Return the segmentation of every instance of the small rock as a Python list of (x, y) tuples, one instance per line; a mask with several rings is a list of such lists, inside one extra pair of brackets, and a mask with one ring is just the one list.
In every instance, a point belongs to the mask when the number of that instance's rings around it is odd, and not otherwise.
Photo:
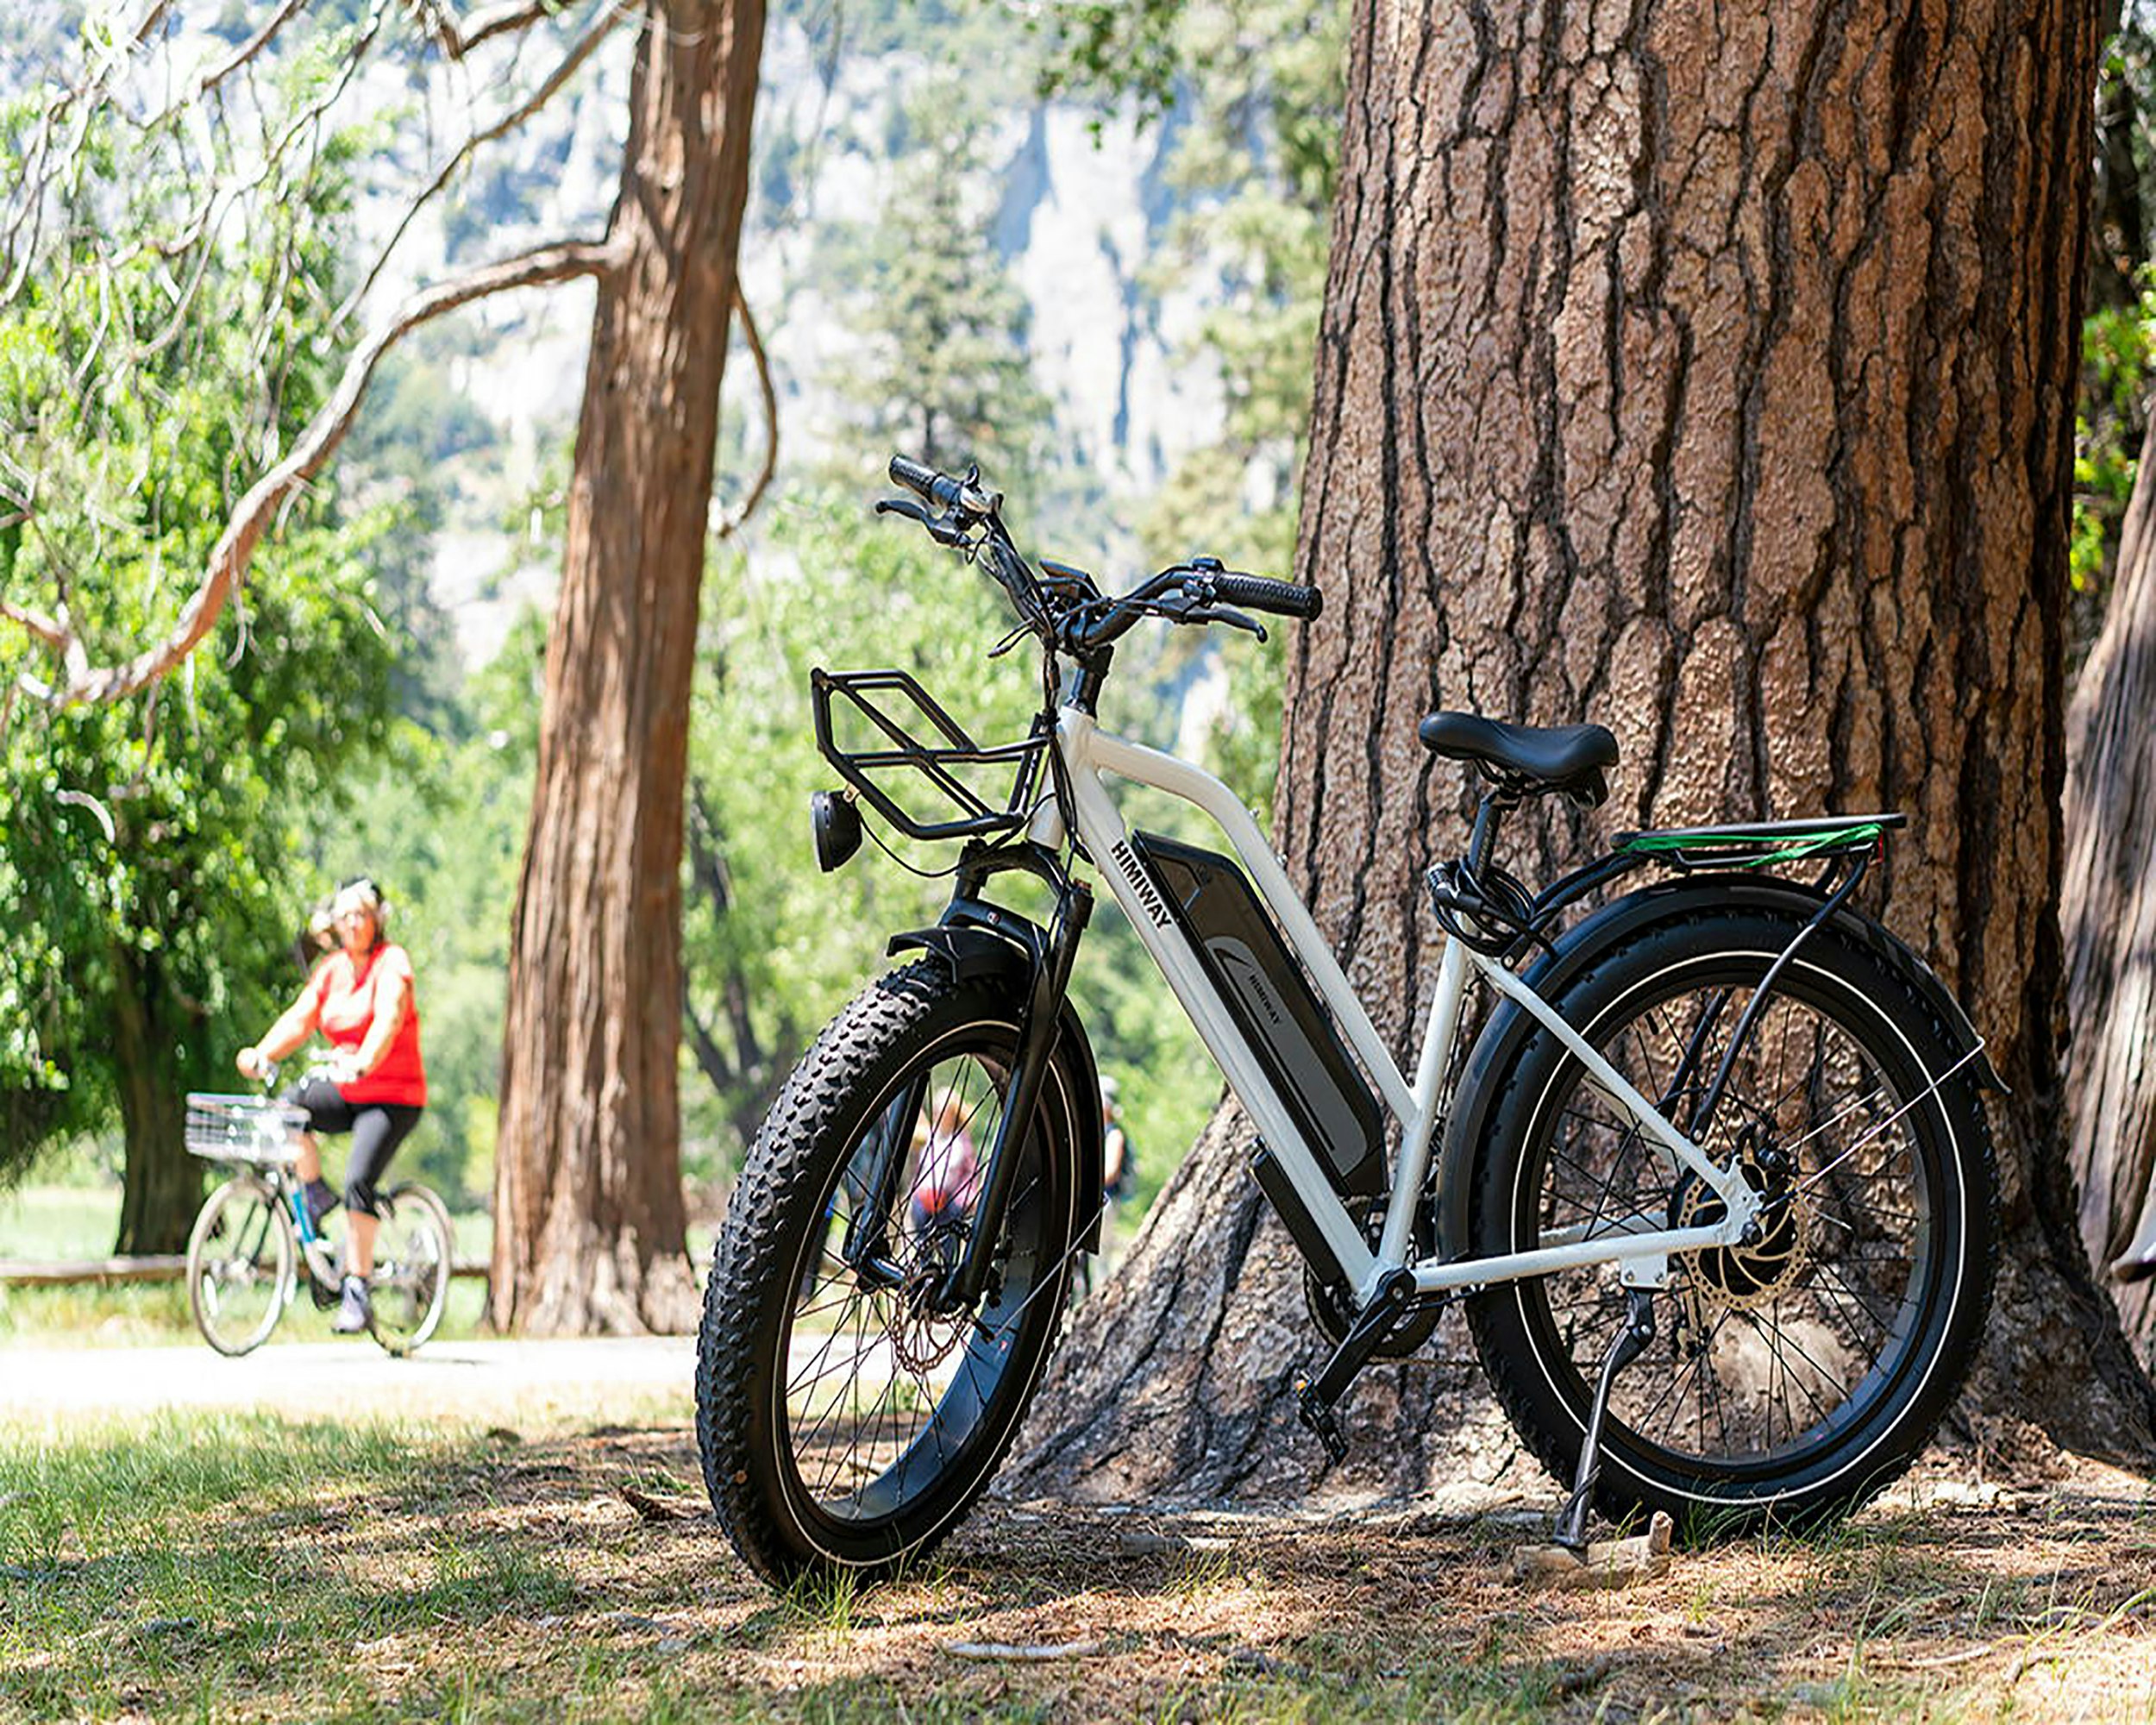
[(166, 1618), (157, 1617), (145, 1621), (138, 1626), (141, 1633), (147, 1635), (161, 1636), (192, 1633), (199, 1627), (197, 1620), (192, 1617)]
[(620, 1496), (642, 1520), (651, 1522), (674, 1522), (700, 1520), (709, 1512), (693, 1500), (655, 1496), (630, 1485), (624, 1484), (618, 1488)]
[(619, 1628), (630, 1631), (657, 1635), (662, 1639), (680, 1636), (681, 1633), (678, 1627), (653, 1618), (629, 1612), (617, 1612), (607, 1620)]

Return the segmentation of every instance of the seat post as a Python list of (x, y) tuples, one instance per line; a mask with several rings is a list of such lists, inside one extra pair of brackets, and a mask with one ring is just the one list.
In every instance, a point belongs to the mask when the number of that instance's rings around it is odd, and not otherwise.
[(1502, 814), (1519, 804), (1519, 793), (1501, 783), (1494, 786), (1482, 796), (1471, 834), (1467, 867), (1470, 875), (1478, 879), (1494, 846)]

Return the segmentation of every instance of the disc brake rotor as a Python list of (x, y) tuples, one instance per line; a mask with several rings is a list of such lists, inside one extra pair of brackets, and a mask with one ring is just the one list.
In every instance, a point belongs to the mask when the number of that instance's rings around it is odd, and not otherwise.
[[(1707, 1248), (1680, 1259), (1688, 1274), (1677, 1293), (1688, 1320), (1702, 1338), (1722, 1313), (1764, 1307), (1794, 1286), (1808, 1260), (1808, 1210), (1783, 1170), (1771, 1171), (1772, 1153), (1757, 1154), (1747, 1145), (1739, 1165), (1745, 1181), (1764, 1201), (1758, 1219), (1760, 1237), (1752, 1243)], [(1710, 1226), (1724, 1219), (1727, 1208), (1711, 1189), (1687, 1172), (1670, 1199), (1670, 1222), (1676, 1227)]]

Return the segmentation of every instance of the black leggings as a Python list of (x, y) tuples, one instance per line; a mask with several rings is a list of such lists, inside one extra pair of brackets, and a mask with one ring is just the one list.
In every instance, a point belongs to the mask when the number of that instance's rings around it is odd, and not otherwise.
[(379, 1102), (353, 1103), (347, 1101), (327, 1076), (317, 1073), (287, 1090), (283, 1100), (308, 1112), (310, 1131), (335, 1134), (350, 1132), (353, 1141), (346, 1165), (344, 1200), (349, 1211), (371, 1215), (379, 1214), (378, 1183), (398, 1146), (416, 1126), (423, 1110), (421, 1106)]

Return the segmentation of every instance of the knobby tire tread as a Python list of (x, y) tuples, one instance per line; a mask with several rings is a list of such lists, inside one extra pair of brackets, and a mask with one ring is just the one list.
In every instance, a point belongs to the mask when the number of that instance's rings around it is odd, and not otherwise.
[[(769, 1299), (792, 1300), (795, 1261), (793, 1208), (812, 1186), (812, 1202), (820, 1198), (818, 1157), (824, 1131), (893, 1051), (962, 990), (938, 960), (923, 958), (887, 974), (855, 996), (823, 1032), (789, 1076), (757, 1133), (731, 1198), (706, 1287), (696, 1380), (698, 1438), (713, 1509), (743, 1559), (761, 1576), (782, 1586), (814, 1567), (782, 1541), (741, 1461), (761, 1440), (749, 1396), (721, 1393), (719, 1362), (753, 1359), (756, 1329)], [(1038, 1377), (1035, 1374), (1006, 1433), (963, 1499), (968, 1504), (986, 1486), (1017, 1430)], [(931, 1536), (908, 1548), (889, 1568), (917, 1559), (948, 1534), (962, 1515), (962, 1504)], [(1043, 1302), (1052, 1310), (1041, 1354), (1050, 1352), (1060, 1336), (1064, 1300), (1050, 1295)]]
[[(1973, 1288), (1979, 1311), (1945, 1362), (1955, 1392), (1938, 1396), (1920, 1423), (1897, 1431), (1895, 1453), (1861, 1477), (1857, 1490), (1821, 1502), (1751, 1506), (1732, 1499), (1714, 1531), (1726, 1537), (1757, 1530), (1764, 1522), (1801, 1527), (1853, 1512), (1905, 1475), (1951, 1409), (1980, 1346), (2000, 1260), (1999, 1192), (1996, 1154), (1987, 1115), (1966, 1069), (1940, 1088), (1942, 1105), (1957, 1089), (1966, 1093), (1965, 1105), (1954, 1107), (1955, 1127), (1970, 1127), (1959, 1144), (1965, 1176), (1981, 1190), (1982, 1255), (1974, 1267)], [(1580, 1455), (1578, 1436), (1545, 1425), (1530, 1377), (1534, 1363), (1507, 1338), (1493, 1333), (1490, 1315), (1495, 1289), (1466, 1302), (1466, 1318), (1483, 1370), (1514, 1433), (1553, 1477), (1569, 1488)], [(1539, 1098), (1520, 1093), (1536, 1076), (1529, 1056), (1543, 1032), (1523, 1044), (1508, 1064), (1490, 1120), (1475, 1179), (1475, 1227), (1478, 1230), (1497, 1175), (1490, 1145), (1508, 1123), (1521, 1120)], [(1957, 1047), (1958, 1038), (1915, 987), (1880, 960), (1896, 990), (1895, 1005), (1882, 1009), (1929, 1046), (1934, 1057)], [(1622, 938), (1576, 976), (1566, 994), (1587, 989), (1613, 967), (1634, 963), (1638, 950), (1683, 928), (1710, 925), (1721, 919), (1707, 912), (1651, 925)], [(1621, 1524), (1648, 1506), (1629, 1475), (1606, 1464), (1595, 1485), (1595, 1509), (1610, 1521)]]

